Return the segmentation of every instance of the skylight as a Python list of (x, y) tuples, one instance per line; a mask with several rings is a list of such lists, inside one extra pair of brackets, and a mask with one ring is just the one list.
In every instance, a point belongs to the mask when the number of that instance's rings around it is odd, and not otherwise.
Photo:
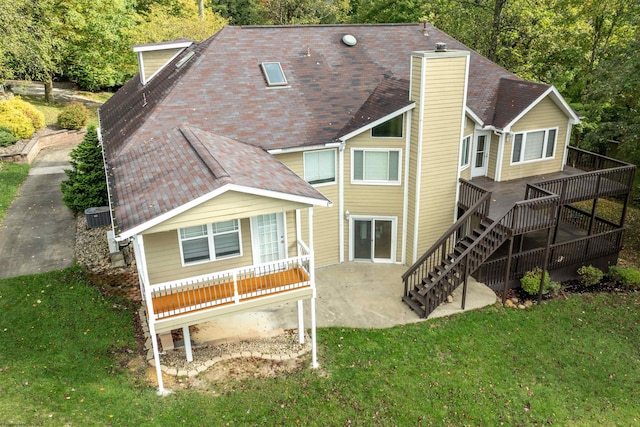
[(269, 86), (282, 86), (287, 85), (287, 81), (281, 66), (280, 62), (264, 62), (260, 64), (266, 79)]

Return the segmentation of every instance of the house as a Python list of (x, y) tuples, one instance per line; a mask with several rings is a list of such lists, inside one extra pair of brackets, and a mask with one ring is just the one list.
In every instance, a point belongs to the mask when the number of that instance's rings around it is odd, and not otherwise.
[[(124, 86), (100, 110), (100, 126), (116, 240), (133, 242), (158, 365), (156, 336), (183, 327), (187, 344), (189, 326), (217, 316), (288, 301), (311, 300), (313, 361), (316, 366), (314, 268), (352, 261), (406, 264), (404, 300), (423, 317), (446, 295), (508, 246), (507, 262), (529, 249), (522, 235), (554, 231), (540, 256), (547, 255), (561, 214), (578, 227), (588, 224), (588, 235), (622, 229), (624, 219), (607, 225), (593, 214), (567, 205), (578, 199), (595, 200), (604, 195), (600, 183), (614, 194), (627, 194), (634, 168), (569, 148), (571, 129), (580, 119), (553, 86), (524, 81), (473, 51), (430, 24), (257, 27), (227, 27), (201, 44), (186, 40), (135, 46), (141, 72)], [(567, 172), (566, 163), (594, 169), (587, 186), (579, 180), (528, 185), (523, 201), (495, 215), (491, 211), (492, 194), (486, 186)], [(498, 271), (510, 274), (527, 263), (503, 264)], [(592, 188), (570, 199), (567, 188)], [(613, 171), (602, 180), (597, 169)], [(500, 275), (487, 278), (501, 286)], [(602, 249), (596, 256), (612, 255)]]

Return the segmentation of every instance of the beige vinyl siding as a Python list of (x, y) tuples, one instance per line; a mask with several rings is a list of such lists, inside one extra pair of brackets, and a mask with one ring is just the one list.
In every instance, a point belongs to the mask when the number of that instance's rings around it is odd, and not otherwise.
[(208, 274), (220, 271), (253, 265), (251, 238), (250, 219), (242, 219), (240, 223), (242, 242), (242, 256), (206, 262), (182, 267), (178, 230), (173, 230), (143, 235), (150, 283), (154, 284)]
[(146, 81), (155, 73), (165, 65), (172, 58), (182, 49), (176, 48), (174, 49), (169, 49), (152, 51), (148, 51), (142, 52), (142, 56), (144, 71), (144, 77)]
[[(472, 164), (474, 160), (473, 149), (474, 147), (475, 137), (474, 133), (475, 129), (475, 123), (470, 119), (467, 116), (465, 122), (465, 127), (463, 133), (463, 138), (471, 134), (471, 140), (469, 150), (469, 165), (465, 169), (460, 172), (460, 178), (468, 180), (472, 179), (471, 178), (471, 174)], [(459, 146), (462, 147), (462, 144)]]
[(406, 254), (406, 262), (409, 266), (417, 257), (413, 250), (414, 242), (417, 237), (414, 232), (416, 221), (415, 212), (417, 200), (416, 194), (417, 190), (418, 160), (418, 154), (419, 120), (421, 92), (421, 77), (422, 63), (421, 58), (412, 56), (411, 61), (412, 76), (411, 85), (411, 100), (416, 102), (416, 107), (411, 112), (412, 116), (411, 125), (411, 134), (409, 160), (408, 182), (406, 184), (408, 187), (408, 206), (406, 223), (407, 231)]
[[(345, 178), (344, 193), (344, 210), (353, 215), (376, 217), (382, 216), (397, 217), (396, 244), (396, 258), (392, 261), (397, 262), (401, 260), (402, 237), (404, 224), (402, 220), (404, 193), (404, 169), (405, 138), (372, 138), (369, 132), (364, 132), (346, 141), (344, 155)], [(400, 150), (399, 158), (400, 162), (399, 174), (400, 184), (352, 184), (352, 151), (354, 149), (379, 149)], [(343, 219), (345, 223), (345, 259), (349, 259), (348, 254), (351, 231), (349, 227), (349, 220)]]
[(292, 210), (299, 208), (306, 208), (307, 205), (299, 203), (233, 191), (229, 191), (184, 212), (148, 230), (144, 234), (154, 233), (192, 226), (255, 216)]
[(428, 249), (452, 224), (455, 211), (455, 201), (459, 163), (461, 121), (463, 117), (467, 56), (430, 58), (426, 59), (424, 105), (423, 147), (421, 159), (422, 163), (419, 227), (418, 256)]
[(490, 147), (488, 163), (487, 176), (488, 177), (495, 180), (496, 169), (498, 156), (499, 146), (499, 137), (492, 132), (490, 135)]
[[(537, 105), (516, 123), (512, 127), (512, 132), (506, 144), (503, 159), (503, 167), (501, 177), (502, 181), (561, 171), (563, 167), (562, 163), (564, 155), (566, 136), (568, 125), (568, 118), (558, 106), (548, 97)], [(512, 157), (514, 134), (522, 132), (546, 129), (557, 128), (557, 133), (554, 157), (550, 159), (539, 160), (515, 164), (511, 165), (511, 157)]]
[[(313, 211), (315, 263), (316, 267), (328, 266), (339, 263), (339, 252), (338, 199), (338, 178), (336, 175), (336, 183), (319, 185), (315, 188), (322, 193), (327, 199), (333, 202), (333, 206), (329, 208), (325, 207), (314, 207)], [(276, 158), (286, 165), (299, 176), (304, 177), (303, 152), (296, 152), (276, 155)], [(301, 211), (301, 221), (303, 240), (306, 244), (309, 244), (308, 233), (308, 219), (307, 210), (306, 208)], [(336, 157), (336, 166), (338, 157), (338, 151), (335, 149)], [(335, 173), (339, 173), (337, 166)]]

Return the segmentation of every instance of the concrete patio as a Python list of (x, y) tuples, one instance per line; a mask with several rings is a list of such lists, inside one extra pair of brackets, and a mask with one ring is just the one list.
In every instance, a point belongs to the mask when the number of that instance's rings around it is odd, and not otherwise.
[[(401, 276), (406, 270), (405, 266), (395, 264), (346, 263), (338, 265), (316, 269), (317, 292), (316, 309), (317, 327), (384, 328), (422, 321), (407, 305), (401, 302), (403, 287)], [(197, 331), (193, 332), (191, 337), (197, 344), (206, 342), (221, 343), (277, 335), (285, 329), (295, 329), (298, 325), (296, 304), (286, 304), (259, 311), (239, 314), (197, 325)], [(487, 287), (471, 279), (468, 285), (466, 307), (464, 312), (461, 308), (461, 287), (453, 292), (454, 301), (440, 306), (430, 315), (429, 319), (461, 313), (490, 305), (496, 302), (496, 294)], [(304, 304), (305, 318), (305, 327), (310, 327), (310, 304), (306, 300)]]

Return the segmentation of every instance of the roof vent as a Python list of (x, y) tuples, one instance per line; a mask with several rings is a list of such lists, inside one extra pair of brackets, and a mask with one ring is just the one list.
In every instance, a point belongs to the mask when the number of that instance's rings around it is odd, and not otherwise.
[(192, 51), (190, 51), (181, 59), (177, 62), (175, 66), (176, 68), (180, 68), (194, 56), (194, 52)]
[(342, 42), (346, 45), (352, 47), (350, 46), (354, 46), (357, 44), (357, 40), (353, 35), (347, 34), (342, 37)]
[(436, 44), (436, 48), (435, 52), (446, 52), (447, 50), (446, 45), (447, 44), (443, 42), (439, 42), (437, 43)]

